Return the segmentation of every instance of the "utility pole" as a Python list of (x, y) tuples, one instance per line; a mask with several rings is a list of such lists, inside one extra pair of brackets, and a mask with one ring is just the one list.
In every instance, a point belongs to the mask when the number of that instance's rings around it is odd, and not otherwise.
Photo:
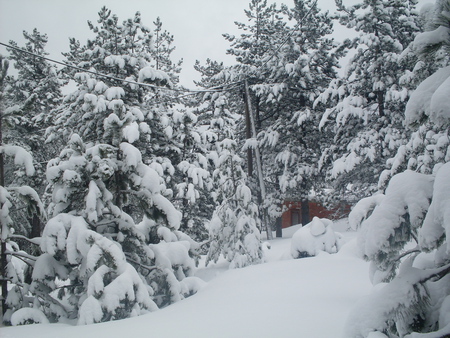
[[(261, 197), (261, 200), (264, 201), (266, 196), (265, 186), (264, 181), (262, 169), (261, 158), (258, 145), (256, 143), (255, 149), (255, 153), (257, 168), (258, 177)], [(257, 134), (256, 132), (255, 123), (251, 103), (248, 84), (247, 79), (245, 79), (244, 82), (246, 98), (247, 106), (248, 107), (251, 129), (253, 135), (254, 135), (255, 139)], [(267, 239), (273, 239), (272, 231), (270, 227), (267, 223), (267, 218), (263, 214), (263, 228), (265, 228), (267, 233)]]
[[(7, 258), (6, 256), (7, 252), (6, 248), (7, 232), (6, 224), (1, 224), (1, 232), (0, 236), (1, 240), (1, 250), (0, 263), (1, 269), (0, 274), (2, 289), (2, 298), (1, 302), (2, 306), (2, 315), (4, 315), (7, 309), (6, 299), (8, 294), (7, 281)], [(4, 60), (0, 55), (0, 146), (3, 146), (2, 131), (3, 113), (1, 105), (1, 102), (3, 98), (3, 84), (7, 74), (8, 66), (9, 65), (7, 60)], [(0, 152), (0, 186), (3, 187), (5, 186), (4, 172), (4, 156), (3, 152)], [(0, 209), (3, 209), (3, 203), (0, 204)]]
[[(252, 136), (250, 114), (248, 103), (247, 94), (245, 90), (244, 94), (245, 108), (245, 116), (246, 134), (246, 138), (247, 140), (252, 138)], [(247, 147), (247, 166), (248, 176), (251, 177), (253, 176), (253, 152), (251, 147)]]

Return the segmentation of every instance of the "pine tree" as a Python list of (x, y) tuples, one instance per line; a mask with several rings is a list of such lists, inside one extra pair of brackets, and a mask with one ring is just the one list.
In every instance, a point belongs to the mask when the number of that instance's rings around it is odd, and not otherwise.
[(177, 125), (174, 139), (178, 142), (181, 151), (180, 156), (180, 161), (176, 166), (176, 170), (173, 179), (176, 183), (177, 197), (180, 201), (176, 204), (182, 213), (181, 229), (199, 241), (205, 241), (207, 238), (207, 232), (204, 224), (210, 219), (212, 202), (211, 197), (212, 182), (210, 172), (210, 165), (207, 156), (208, 150), (202, 139), (202, 133), (197, 123), (198, 119), (196, 114), (192, 109), (186, 108), (173, 113), (173, 120)]
[(218, 95), (211, 101), (214, 105), (213, 118), (210, 125), (217, 134), (217, 140), (214, 145), (215, 150), (210, 155), (214, 160), (216, 168), (212, 177), (218, 183), (216, 195), (217, 206), (212, 217), (209, 227), (210, 246), (207, 257), (207, 264), (211, 261), (216, 262), (222, 254), (230, 263), (230, 268), (237, 268), (262, 262), (263, 256), (260, 239), (258, 210), (257, 206), (252, 200), (251, 191), (246, 183), (246, 176), (243, 167), (243, 162), (237, 152), (237, 144), (234, 138), (234, 118), (226, 106), (226, 97)]
[[(396, 174), (390, 179), (384, 197), (377, 195), (379, 202), (367, 219), (361, 222), (361, 230), (358, 236), (358, 245), (363, 256), (372, 263), (371, 277), (374, 284), (384, 281), (388, 283), (355, 308), (351, 315), (345, 335), (350, 337), (365, 336), (374, 331), (382, 332), (389, 337), (412, 335), (444, 337), (450, 335), (450, 327), (447, 317), (448, 311), (450, 267), (449, 244), (450, 202), (447, 191), (450, 185), (450, 157), (448, 153), (448, 128), (450, 121), (447, 96), (449, 86), (450, 70), (439, 55), (436, 59), (430, 54), (427, 59), (437, 61), (430, 69), (435, 67), (439, 69), (423, 81), (412, 94), (406, 106), (405, 121), (408, 128), (417, 128), (406, 145), (400, 148), (392, 162), (391, 171), (382, 175), (380, 181), (396, 172), (401, 171), (405, 164), (411, 169)], [(450, 1), (437, 1), (435, 8), (436, 15), (424, 26), (433, 29), (422, 33), (415, 38), (412, 49), (419, 53), (418, 57), (423, 57), (425, 51), (437, 51), (443, 48), (448, 48), (448, 40), (435, 29), (450, 31), (448, 12)], [(427, 264), (422, 260), (424, 255), (428, 255)], [(362, 324), (361, 318), (372, 318)]]
[(314, 100), (336, 75), (337, 57), (333, 52), (336, 43), (327, 36), (332, 32), (332, 21), (328, 13), (321, 12), (314, 1), (295, 1), (293, 9), (283, 6), (282, 10), (286, 17), (295, 23), (294, 28), (285, 28), (287, 37), (280, 46), (280, 52), (266, 64), (272, 70), (266, 80), (267, 84), (262, 84), (253, 86), (261, 106), (266, 115), (262, 130), (259, 137), (262, 141), (262, 151), (266, 157), (265, 161), (269, 176), (267, 180), (279, 185), (284, 199), (302, 200), (304, 208), (302, 215), (303, 224), (309, 223), (308, 207), (308, 197), (313, 188), (317, 194), (323, 189), (324, 179), (321, 173), (323, 165), (321, 156), (322, 152), (329, 143), (329, 135), (318, 131), (318, 126), (320, 110), (314, 106)]
[[(21, 112), (27, 108), (27, 101), (20, 106), (6, 107), (9, 103), (6, 99), (5, 88), (9, 63), (0, 56), (0, 215), (1, 237), (1, 269), (2, 301), (2, 322), (9, 323), (12, 312), (16, 309), (29, 306), (29, 301), (26, 296), (28, 286), (25, 274), (29, 267), (33, 265), (35, 258), (20, 249), (15, 240), (24, 239), (32, 242), (26, 237), (20, 234), (21, 226), (13, 218), (14, 208), (25, 208), (25, 216), (30, 217), (34, 216), (44, 219), (45, 213), (43, 205), (36, 191), (27, 185), (11, 185), (10, 182), (6, 182), (5, 175), (8, 171), (5, 168), (5, 157), (13, 158), (13, 162), (16, 167), (18, 176), (33, 176), (35, 172), (32, 155), (22, 147), (13, 144), (9, 144), (4, 141), (3, 136), (7, 126), (11, 126), (17, 112)], [(16, 235), (14, 230), (19, 230)], [(12, 283), (10, 288), (8, 283)]]
[(381, 174), (379, 186), (394, 174), (406, 169), (414, 170), (426, 174), (433, 173), (443, 163), (447, 162), (450, 157), (448, 150), (448, 112), (442, 97), (446, 91), (446, 82), (448, 82), (450, 59), (448, 52), (450, 45), (445, 33), (450, 31), (450, 19), (447, 14), (450, 8), (450, 3), (446, 1), (437, 1), (428, 20), (423, 25), (428, 29), (417, 36), (415, 40), (411, 43), (410, 50), (417, 55), (418, 59), (414, 68), (408, 75), (408, 81), (418, 84), (405, 108), (406, 122), (407, 126), (412, 132), (406, 144), (398, 149), (397, 153), (387, 162), (388, 168)]
[[(171, 81), (167, 73), (150, 67), (152, 34), (141, 22), (140, 13), (120, 24), (117, 17), (104, 7), (99, 13), (98, 25), (88, 23), (95, 36), (84, 47), (72, 38), (70, 52), (66, 54), (69, 63), (77, 67), (76, 71), (67, 69), (67, 74), (75, 77), (77, 89), (66, 97), (56, 112), (55, 127), (48, 129), (48, 141), (58, 137), (69, 137), (69, 145), (48, 165), (47, 176), (51, 198), (49, 213), (51, 218), (44, 229), (42, 251), (37, 263), (52, 267), (33, 273), (32, 293), (46, 292), (48, 296), (41, 299), (40, 307), (50, 320), (55, 321), (61, 317), (78, 318), (78, 322), (83, 324), (130, 317), (177, 301), (195, 292), (184, 280), (192, 275), (194, 266), (193, 258), (198, 244), (180, 230), (181, 213), (169, 202), (173, 192), (166, 187), (165, 167), (171, 169), (172, 163), (165, 157), (160, 161), (159, 155), (178, 150), (170, 143), (169, 128), (173, 124), (168, 113), (152, 109), (151, 103), (161, 86), (172, 87)], [(61, 288), (54, 282), (58, 279), (64, 280), (65, 286)], [(147, 87), (134, 82), (148, 83)], [(170, 255), (175, 250), (178, 255)]]
[(350, 7), (345, 7), (341, 1), (337, 1), (340, 23), (357, 31), (360, 35), (352, 40), (346, 40), (340, 48), (346, 49), (351, 48), (357, 49), (348, 64), (344, 78), (332, 81), (328, 89), (319, 97), (318, 102), (329, 103), (320, 123), (322, 130), (331, 130), (335, 135), (333, 143), (327, 151), (331, 164), (328, 171), (329, 176), (335, 183), (336, 193), (351, 198), (355, 196), (363, 197), (377, 189), (377, 181), (380, 173), (384, 168), (386, 160), (391, 157), (406, 140), (408, 136), (402, 125), (404, 108), (409, 94), (407, 88), (401, 84), (401, 78), (410, 65), (410, 58), (402, 59), (402, 54), (419, 30), (419, 19), (415, 11), (416, 1), (377, 1), (365, 1)]
[(183, 60), (179, 60), (178, 62), (172, 62), (171, 55), (175, 49), (174, 42), (174, 36), (167, 31), (162, 28), (163, 25), (161, 19), (158, 17), (153, 23), (155, 26), (153, 33), (154, 34), (153, 49), (151, 52), (153, 61), (151, 64), (156, 70), (161, 70), (169, 75), (172, 83), (176, 85), (179, 81), (179, 74), (181, 71), (181, 67)]
[[(45, 189), (45, 166), (47, 161), (58, 153), (57, 144), (45, 144), (44, 131), (51, 123), (51, 112), (62, 100), (61, 88), (64, 82), (58, 78), (57, 69), (47, 61), (42, 58), (48, 55), (45, 50), (46, 44), (48, 40), (46, 35), (39, 33), (35, 28), (32, 33), (22, 32), (26, 41), (25, 47), (19, 47), (14, 41), (10, 41), (11, 48), (7, 48), (10, 54), (8, 58), (12, 61), (18, 76), (8, 76), (5, 80), (5, 88), (4, 99), (8, 102), (9, 110), (4, 137), (7, 143), (21, 146), (33, 155), (36, 174), (29, 178), (19, 175), (15, 175), (7, 169), (7, 183), (15, 185), (32, 185), (41, 196)], [(23, 224), (22, 229), (16, 229), (19, 233), (28, 237), (39, 237), (42, 230), (42, 223), (37, 215), (28, 215), (18, 212), (11, 214), (16, 224)]]

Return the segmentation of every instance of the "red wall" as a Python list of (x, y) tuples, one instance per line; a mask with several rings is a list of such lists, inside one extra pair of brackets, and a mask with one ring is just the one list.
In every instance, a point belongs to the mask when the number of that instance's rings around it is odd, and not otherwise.
[[(336, 220), (345, 217), (350, 213), (351, 207), (348, 205), (339, 206), (332, 209), (327, 209), (320, 204), (315, 202), (309, 201), (309, 208), (310, 220), (316, 216), (320, 218), (327, 218), (332, 220)], [(284, 202), (284, 206), (288, 208), (282, 215), (282, 228), (285, 228), (294, 225), (293, 222), (295, 219), (295, 215), (297, 212), (298, 216), (299, 223), (302, 223), (301, 216), (301, 202), (294, 202)]]

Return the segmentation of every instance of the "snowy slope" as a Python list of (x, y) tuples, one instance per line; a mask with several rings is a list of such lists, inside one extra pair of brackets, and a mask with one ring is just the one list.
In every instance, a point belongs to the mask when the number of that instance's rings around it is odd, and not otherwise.
[[(209, 282), (199, 293), (185, 300), (153, 313), (125, 320), (100, 324), (74, 327), (62, 324), (44, 324), (1, 329), (1, 338), (43, 338), (62, 337), (66, 338), (135, 337), (291, 337), (325, 338), (340, 337), (348, 314), (358, 299), (371, 292), (371, 287), (368, 276), (368, 264), (357, 258), (354, 238), (354, 233), (346, 233), (345, 237), (352, 240), (345, 244), (339, 253), (332, 255), (323, 253), (316, 257), (294, 260), (287, 257), (290, 247), (290, 238), (276, 239), (270, 242), (271, 248), (267, 253), (268, 263), (242, 269), (228, 270), (225, 262), (220, 262), (198, 270), (198, 275)], [(292, 236), (293, 230), (286, 230), (283, 236)]]

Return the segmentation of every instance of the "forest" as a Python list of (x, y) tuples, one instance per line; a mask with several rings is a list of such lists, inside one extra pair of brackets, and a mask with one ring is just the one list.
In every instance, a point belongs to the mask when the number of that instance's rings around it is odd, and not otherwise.
[[(140, 12), (126, 19), (104, 7), (99, 10), (97, 22), (88, 22), (93, 38), (83, 41), (70, 36), (68, 50), (63, 52), (64, 61), (52, 60), (46, 51), (47, 35), (37, 30), (23, 33), (26, 42), (22, 47), (14, 41), (1, 41), (8, 54), (0, 57), (0, 194), (2, 321), (5, 326), (44, 323), (92, 324), (134, 317), (164, 308), (196, 294), (203, 282), (193, 273), (202, 259), (207, 266), (225, 258), (232, 270), (265, 263), (265, 243), (281, 225), (284, 201), (302, 201), (302, 223), (314, 236), (298, 238), (293, 258), (312, 257), (318, 253), (308, 249), (318, 235), (328, 236), (327, 220), (311, 219), (307, 206), (310, 199), (330, 208), (352, 205), (348, 224), (357, 234), (359, 256), (370, 263), (370, 282), (385, 286), (352, 313), (354, 324), (345, 337), (450, 337), (450, 244), (445, 236), (450, 233), (450, 0), (438, 0), (419, 11), (416, 0), (362, 0), (352, 7), (336, 0), (337, 13), (320, 10), (317, 0), (294, 0), (293, 8), (261, 0), (250, 0), (245, 11), (247, 22), (236, 23), (241, 35), (223, 34), (236, 61), (230, 66), (215, 60), (186, 65), (172, 57), (176, 38), (164, 28), (162, 19), (143, 24)], [(193, 90), (179, 84), (181, 67), (193, 67), (202, 76)], [(331, 35), (337, 23), (355, 31), (355, 36), (338, 43)], [(339, 250), (338, 239), (332, 236), (332, 245), (323, 242), (326, 251)], [(376, 300), (385, 299), (384, 306), (367, 306)]]

